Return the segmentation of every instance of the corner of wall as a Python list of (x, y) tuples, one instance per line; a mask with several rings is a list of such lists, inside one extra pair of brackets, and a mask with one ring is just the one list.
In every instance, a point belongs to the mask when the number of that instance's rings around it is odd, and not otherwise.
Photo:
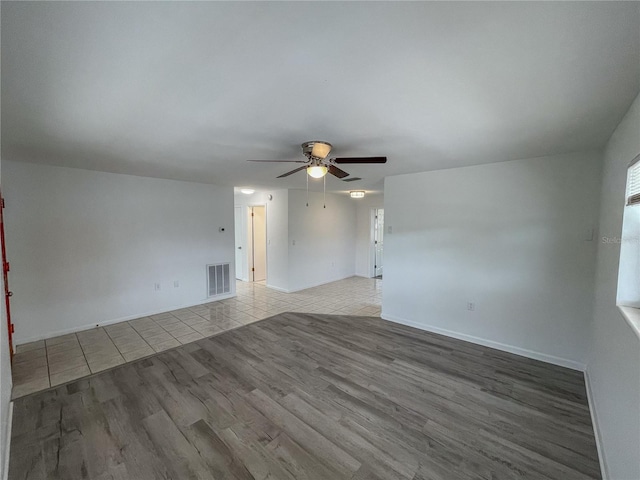
[(595, 403), (595, 398), (593, 394), (592, 387), (589, 377), (589, 366), (588, 363), (585, 367), (584, 374), (585, 384), (588, 402), (592, 423), (598, 456), (602, 476), (602, 480), (608, 480), (609, 478), (608, 469), (604, 449), (602, 444), (599, 421), (597, 411), (597, 407)]
[[(640, 478), (640, 463), (638, 459), (638, 445), (640, 441), (640, 417), (638, 406), (640, 399), (640, 344), (617, 308), (620, 255), (620, 244), (600, 241), (598, 245), (594, 285), (593, 314), (590, 331), (591, 343), (587, 357), (588, 366), (585, 376), (587, 392), (602, 470), (603, 478), (622, 479)], [(638, 95), (612, 134), (603, 151), (599, 208), (598, 238), (608, 237), (621, 238), (623, 230), (624, 202), (628, 165), (640, 152), (640, 95)]]
[(288, 219), (288, 291), (297, 291), (350, 277), (355, 274), (355, 262), (356, 206), (348, 196), (328, 192), (324, 198), (322, 192), (310, 192), (308, 205), (305, 191), (299, 190), (289, 190)]
[(285, 189), (281, 189), (273, 191), (271, 200), (267, 201), (267, 286), (276, 290), (284, 292), (288, 292), (289, 285), (288, 268), (289, 263), (288, 254), (289, 230), (289, 190)]

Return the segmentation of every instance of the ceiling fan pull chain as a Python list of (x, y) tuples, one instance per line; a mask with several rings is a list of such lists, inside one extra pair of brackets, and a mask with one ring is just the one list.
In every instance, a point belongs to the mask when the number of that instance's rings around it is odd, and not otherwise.
[(308, 208), (309, 204), (309, 178), (308, 173), (306, 176), (305, 174), (306, 180), (306, 184), (307, 196), (307, 200), (306, 205)]
[(327, 209), (326, 208), (326, 174), (323, 178), (323, 208)]

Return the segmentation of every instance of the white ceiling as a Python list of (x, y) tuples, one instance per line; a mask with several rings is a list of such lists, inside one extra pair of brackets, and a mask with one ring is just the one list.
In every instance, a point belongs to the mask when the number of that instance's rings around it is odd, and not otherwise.
[(329, 190), (380, 189), (383, 176), (538, 156), (602, 147), (640, 89), (640, 2), (451, 3), (179, 2), (2, 2), (2, 158), (149, 176), (258, 187), (303, 188), (306, 182), (302, 171), (283, 180), (274, 178), (297, 164), (249, 164), (246, 159), (303, 159), (299, 143), (319, 138), (333, 143), (335, 156), (387, 155), (387, 165), (345, 166), (345, 170), (364, 179), (347, 185), (332, 177), (326, 182)]

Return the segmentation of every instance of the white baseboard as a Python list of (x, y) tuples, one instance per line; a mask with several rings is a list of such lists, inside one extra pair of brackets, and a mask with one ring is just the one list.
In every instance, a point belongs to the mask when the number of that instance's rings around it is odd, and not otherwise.
[(586, 369), (584, 364), (576, 361), (526, 349), (519, 347), (490, 340), (425, 324), (420, 323), (405, 319), (392, 315), (388, 315), (383, 312), (381, 316), (382, 319), (409, 326), (422, 330), (462, 340), (518, 355), (583, 372)]
[(8, 480), (9, 466), (10, 451), (12, 428), (13, 411), (14, 403), (10, 401), (9, 407), (7, 423), (6, 440), (6, 444), (5, 449), (3, 453), (4, 456), (2, 460), (3, 464), (3, 480)]
[(268, 284), (266, 284), (266, 287), (283, 293), (291, 293), (289, 290), (279, 287)]
[(354, 277), (368, 278), (370, 277), (362, 277), (356, 274), (352, 274), (354, 275), (349, 275), (342, 277), (329, 280), (318, 283), (310, 284), (300, 288), (296, 288), (290, 290), (268, 284), (266, 284), (267, 287), (280, 292), (287, 293), (293, 293), (308, 289), (324, 285), (338, 281), (343, 280)]
[(338, 281), (343, 280), (354, 277), (354, 274), (351, 274), (344, 276), (317, 283), (309, 284), (299, 288), (290, 289), (285, 293), (293, 293), (312, 288), (324, 285)]
[(607, 480), (610, 478), (608, 472), (603, 446), (601, 442), (602, 437), (601, 436), (597, 414), (597, 409), (595, 403), (595, 398), (592, 390), (588, 372), (588, 368), (585, 368), (584, 375), (587, 395), (589, 407), (594, 433), (598, 455), (601, 472), (602, 480)]
[(50, 332), (44, 334), (26, 338), (16, 339), (16, 346), (19, 345), (36, 341), (43, 340), (63, 335), (92, 329), (93, 328), (107, 326), (113, 324), (131, 320), (152, 315), (156, 315), (175, 310), (192, 307), (235, 297), (236, 293), (216, 296), (215, 298), (208, 298), (199, 302), (167, 307), (161, 309), (130, 315), (108, 320), (102, 322), (89, 324)]

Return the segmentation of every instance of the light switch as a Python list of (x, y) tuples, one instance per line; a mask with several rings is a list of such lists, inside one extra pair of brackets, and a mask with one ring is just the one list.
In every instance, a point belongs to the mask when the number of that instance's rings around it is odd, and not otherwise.
[(585, 233), (585, 241), (593, 241), (594, 237), (594, 229), (587, 229)]

